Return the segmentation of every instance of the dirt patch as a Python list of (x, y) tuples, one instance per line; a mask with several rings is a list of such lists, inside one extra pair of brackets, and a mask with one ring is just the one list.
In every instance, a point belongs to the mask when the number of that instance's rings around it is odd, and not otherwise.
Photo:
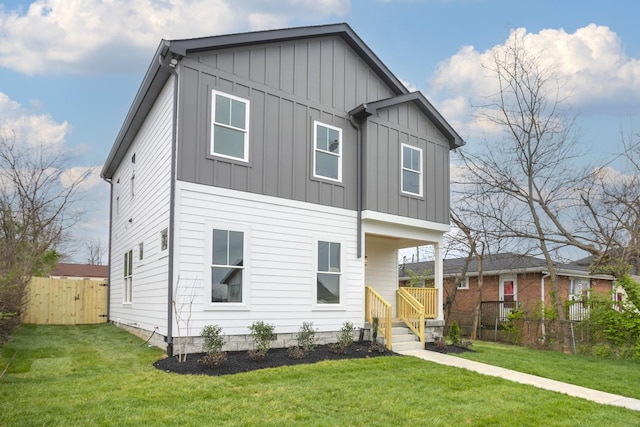
[(325, 360), (337, 360), (393, 356), (401, 356), (389, 350), (381, 352), (371, 350), (369, 342), (352, 344), (345, 353), (337, 353), (328, 345), (318, 345), (314, 351), (308, 353), (305, 358), (297, 359), (290, 357), (286, 348), (270, 349), (265, 359), (259, 362), (249, 359), (247, 351), (238, 351), (228, 352), (228, 357), (222, 366), (215, 368), (210, 368), (198, 361), (204, 357), (204, 353), (189, 354), (185, 362), (179, 362), (177, 357), (166, 357), (155, 362), (154, 367), (167, 372), (182, 374), (207, 375), (218, 376), (252, 371), (267, 368), (314, 363)]

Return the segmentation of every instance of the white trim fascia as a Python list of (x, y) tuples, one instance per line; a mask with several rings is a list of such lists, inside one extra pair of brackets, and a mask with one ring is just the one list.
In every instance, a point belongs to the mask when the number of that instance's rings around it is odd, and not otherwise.
[(444, 233), (450, 230), (449, 225), (384, 213), (368, 210), (362, 211), (362, 230), (364, 235), (369, 234), (375, 234), (405, 240), (406, 247), (430, 244), (437, 244), (442, 242)]
[(200, 184), (193, 183), (177, 180), (176, 183), (176, 192), (186, 191), (208, 195), (219, 196), (279, 206), (320, 212), (337, 215), (347, 215), (356, 218), (356, 211), (347, 209), (333, 207), (309, 202), (305, 202), (260, 194)]

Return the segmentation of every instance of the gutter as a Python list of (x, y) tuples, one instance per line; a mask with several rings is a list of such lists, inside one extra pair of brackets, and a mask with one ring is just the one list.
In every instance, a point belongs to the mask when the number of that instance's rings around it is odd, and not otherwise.
[(104, 177), (104, 181), (108, 182), (110, 186), (109, 215), (109, 229), (108, 252), (108, 261), (107, 288), (107, 323), (110, 322), (110, 312), (111, 290), (111, 279), (112, 255), (112, 230), (113, 208), (113, 185), (111, 179)]
[(177, 125), (178, 103), (178, 90), (179, 76), (175, 69), (178, 64), (178, 59), (173, 56), (167, 64), (166, 57), (159, 53), (158, 58), (160, 66), (167, 69), (174, 78), (173, 108), (172, 121), (171, 160), (170, 185), (170, 192), (168, 238), (169, 242), (168, 253), (168, 284), (167, 288), (168, 292), (167, 307), (167, 332), (166, 336), (167, 350), (167, 356), (173, 357), (173, 312), (174, 274), (174, 242), (175, 228), (174, 224), (175, 220), (175, 201), (177, 146)]
[(356, 201), (357, 207), (356, 206), (357, 214), (357, 258), (362, 258), (363, 247), (362, 236), (362, 226), (363, 196), (363, 164), (362, 135), (361, 122), (357, 121), (353, 114), (349, 114), (349, 119), (351, 124), (356, 130), (356, 142), (357, 152), (356, 156), (357, 160), (356, 168), (357, 172), (357, 197)]

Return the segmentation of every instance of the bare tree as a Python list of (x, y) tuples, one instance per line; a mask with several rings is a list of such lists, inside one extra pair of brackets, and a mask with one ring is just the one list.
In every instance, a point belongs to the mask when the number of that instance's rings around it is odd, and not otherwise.
[(101, 239), (97, 238), (85, 242), (85, 247), (87, 254), (86, 262), (91, 265), (103, 265), (103, 257), (106, 252), (106, 248), (103, 243)]
[(23, 141), (18, 141), (14, 133), (0, 133), (0, 342), (7, 338), (13, 329), (18, 324), (25, 299), (26, 288), (32, 276), (46, 274), (54, 266), (60, 255), (60, 248), (66, 238), (66, 231), (79, 220), (79, 211), (69, 209), (74, 202), (78, 187), (85, 175), (70, 182), (61, 180), (64, 174), (67, 160), (60, 152), (41, 145), (32, 145)]
[(620, 172), (606, 166), (595, 169), (591, 176), (591, 185), (585, 186), (580, 196), (584, 206), (578, 218), (593, 237), (593, 243), (597, 250), (591, 252), (595, 259), (592, 268), (597, 271), (603, 271), (619, 277), (631, 270), (637, 274), (640, 270), (640, 143), (623, 140), (623, 150), (617, 158), (623, 162)]
[[(517, 240), (522, 247), (520, 252), (528, 251), (532, 245), (544, 257), (548, 271), (553, 304), (561, 325), (566, 326), (564, 308), (558, 283), (556, 263), (557, 251), (567, 246), (574, 246), (592, 253), (596, 250), (591, 237), (574, 228), (575, 213), (580, 203), (578, 190), (584, 187), (588, 169), (578, 167), (573, 124), (561, 107), (564, 101), (561, 96), (562, 83), (550, 68), (544, 66), (542, 58), (525, 49), (523, 41), (515, 35), (501, 51), (497, 51), (486, 68), (497, 81), (498, 90), (480, 110), (480, 115), (496, 128), (504, 131), (505, 139), (487, 144), (486, 149), (476, 153), (461, 152), (465, 167), (465, 183), (471, 190), (468, 195), (478, 206), (482, 206), (481, 215), (485, 216), (484, 226), (488, 226), (487, 233)], [(564, 326), (562, 337), (563, 350), (569, 351), (570, 335), (569, 328)]]

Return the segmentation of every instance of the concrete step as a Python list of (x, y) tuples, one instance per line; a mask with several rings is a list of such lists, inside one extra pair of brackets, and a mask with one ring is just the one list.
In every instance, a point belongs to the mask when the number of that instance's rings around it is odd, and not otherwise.
[(394, 342), (392, 345), (392, 351), (396, 352), (416, 350), (422, 350), (424, 349), (422, 345), (419, 341), (411, 341), (407, 342), (397, 342), (399, 343)]

